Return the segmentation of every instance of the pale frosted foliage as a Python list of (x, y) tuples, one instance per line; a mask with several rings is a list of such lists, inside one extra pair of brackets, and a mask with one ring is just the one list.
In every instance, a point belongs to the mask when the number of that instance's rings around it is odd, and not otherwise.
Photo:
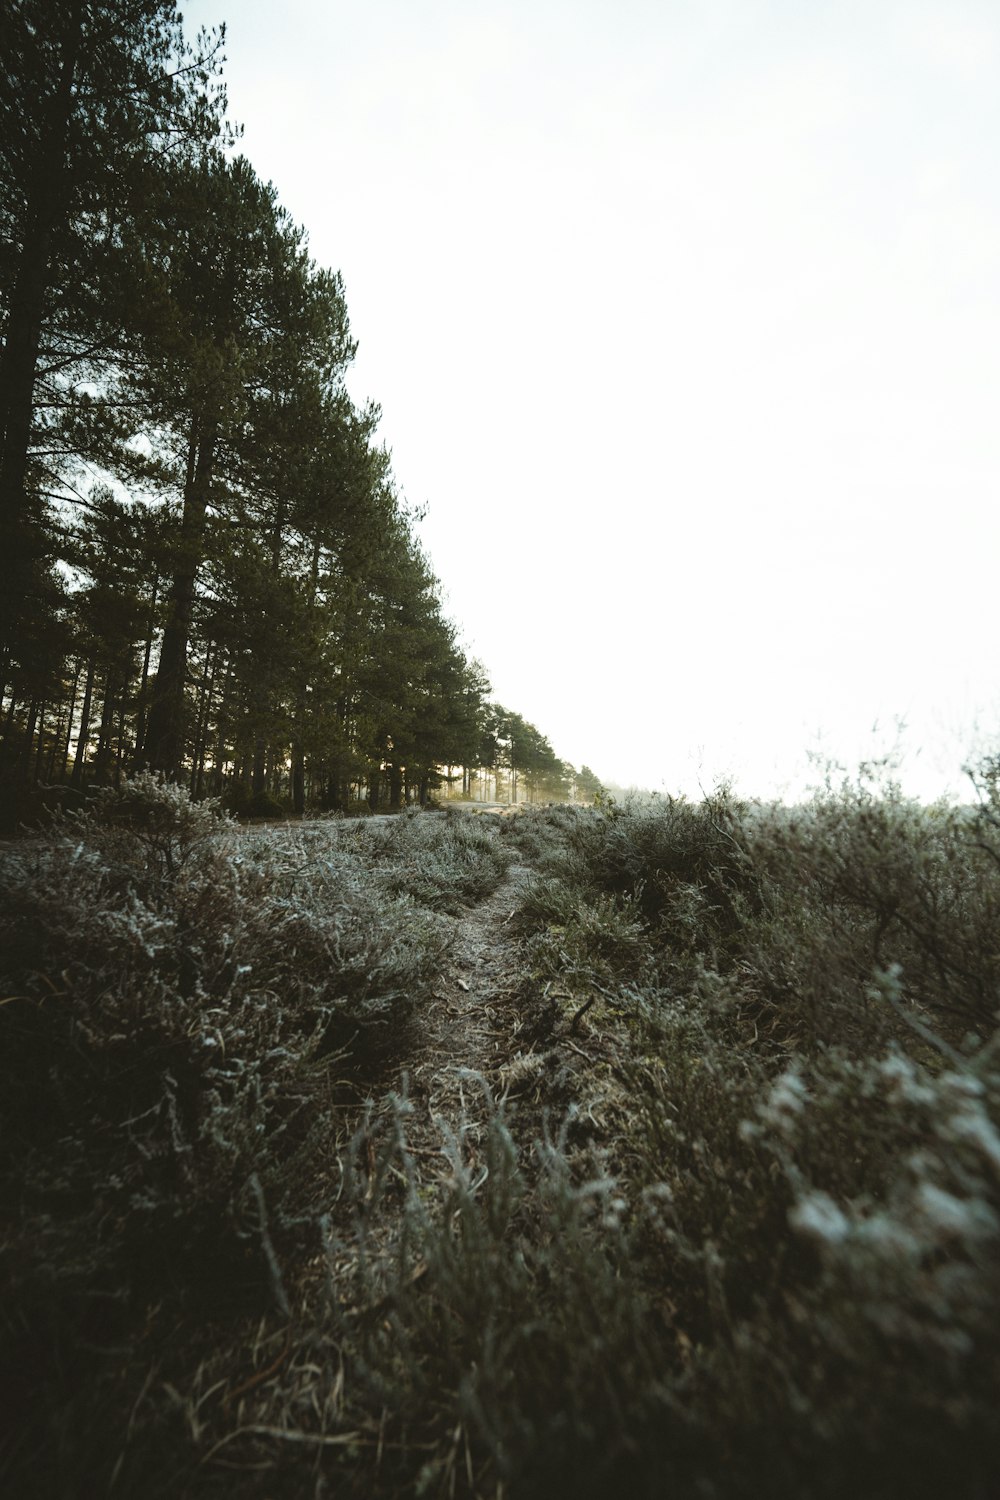
[[(870, 1064), (835, 1057), (817, 1064), (809, 1101), (790, 1115), (772, 1110), (773, 1093), (758, 1114), (775, 1132), (762, 1137), (779, 1158), (795, 1194), (788, 1216), (792, 1229), (815, 1248), (823, 1271), (821, 1290), (827, 1334), (848, 1349), (855, 1338), (860, 1358), (867, 1345), (861, 1326), (908, 1345), (918, 1363), (936, 1349), (953, 1360), (974, 1358), (990, 1321), (1000, 1312), (1000, 1080), (994, 1071), (991, 1048), (964, 1065), (935, 1075), (898, 1051)], [(833, 1116), (863, 1109), (865, 1131), (878, 1134), (884, 1160), (882, 1189), (836, 1199), (808, 1179), (817, 1141)]]
[(377, 886), (391, 896), (406, 892), (426, 908), (453, 913), (490, 892), (506, 872), (512, 857), (503, 840), (498, 820), (458, 813), (430, 819), (415, 813), (373, 825), (362, 822), (343, 831), (342, 840), (345, 850), (352, 851), (363, 860)]

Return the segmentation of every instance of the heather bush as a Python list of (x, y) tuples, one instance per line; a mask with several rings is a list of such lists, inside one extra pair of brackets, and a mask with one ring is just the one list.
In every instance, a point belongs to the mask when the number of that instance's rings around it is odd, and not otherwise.
[(648, 804), (615, 805), (608, 811), (596, 810), (577, 819), (569, 834), (570, 871), (596, 889), (633, 897), (650, 925), (661, 928), (667, 941), (671, 940), (671, 912), (678, 898), (683, 904), (692, 885), (703, 890), (706, 903), (702, 919), (703, 940), (720, 940), (739, 928), (742, 910), (754, 904), (757, 878), (747, 850), (745, 827), (747, 808), (724, 788), (695, 806), (683, 798), (662, 798)]
[(996, 1417), (1000, 1366), (1000, 1135), (1000, 1079), (994, 1044), (942, 1071), (929, 1069), (898, 1049), (862, 1062), (831, 1053), (811, 1065), (792, 1063), (759, 1098), (743, 1134), (776, 1164), (792, 1196), (787, 1231), (811, 1254), (809, 1275), (783, 1278), (781, 1304), (766, 1318), (758, 1313), (735, 1329), (730, 1367), (716, 1357), (716, 1373), (727, 1401), (748, 1388), (760, 1391), (755, 1419), (789, 1435), (789, 1457), (801, 1473), (812, 1457), (833, 1464), (839, 1483), (870, 1494), (989, 1494), (1000, 1471), (1000, 1423)]
[[(872, 973), (895, 963), (903, 970), (909, 1003), (959, 1040), (967, 1030), (988, 1035), (996, 1025), (1000, 1003), (1000, 955), (992, 936), (1000, 919), (1000, 820), (995, 779), (983, 772), (979, 809), (920, 805), (864, 778), (792, 809), (741, 804), (723, 790), (696, 806), (681, 799), (579, 814), (543, 863), (550, 895), (561, 884), (563, 915), (575, 903), (604, 895), (628, 901), (627, 910), (641, 919), (664, 986), (681, 992), (701, 964), (723, 973), (739, 971), (744, 1003), (769, 1028), (779, 1027), (790, 1043), (832, 1045), (854, 1034), (860, 1047), (883, 1045), (901, 1028), (889, 1005), (873, 1006), (870, 997)], [(541, 894), (527, 897), (521, 920), (542, 929), (566, 926), (540, 911)]]
[(529, 862), (537, 869), (544, 871), (551, 860), (564, 851), (580, 816), (580, 808), (556, 804), (550, 807), (523, 807), (499, 819), (501, 838), (516, 851), (519, 858)]
[(589, 896), (557, 879), (542, 877), (529, 885), (519, 903), (516, 930), (536, 931), (527, 947), (527, 956), (535, 974), (546, 979), (563, 978), (575, 990), (605, 990), (641, 976), (650, 967), (650, 947), (633, 898), (613, 896), (599, 892)]
[[(811, 979), (825, 1000), (839, 990), (857, 1003), (873, 968), (900, 963), (913, 1001), (927, 1008), (959, 1035), (964, 1029), (992, 1030), (1000, 1003), (1000, 956), (992, 935), (1000, 918), (1000, 838), (972, 810), (939, 804), (928, 808), (903, 798), (893, 786), (877, 791), (863, 782), (819, 797), (806, 807), (784, 814), (775, 811), (752, 830), (753, 858), (770, 883), (772, 898), (769, 916), (795, 928), (779, 942), (773, 976), (787, 989), (796, 952), (808, 957)], [(754, 962), (763, 969), (758, 933)]]
[[(814, 1497), (980, 1496), (989, 1493), (1000, 1458), (996, 1411), (1000, 1114), (993, 1052), (935, 1073), (897, 1049), (863, 1064), (838, 1054), (772, 1074), (728, 1060), (703, 1021), (677, 1011), (658, 1020), (672, 1047), (660, 1102), (674, 1101), (674, 1128), (611, 1168), (603, 1147), (578, 1135), (573, 1112), (527, 1140), (512, 1109), (483, 1098), (454, 1130), (442, 1125), (443, 1175), (430, 1186), (408, 1144), (413, 1108), (401, 1099), (369, 1113), (345, 1155), (338, 1213), (321, 1227), (327, 1279), (302, 1356), (314, 1391), (338, 1390), (336, 1411), (300, 1399), (295, 1420), (299, 1443), (326, 1432), (332, 1445), (309, 1462), (344, 1493), (599, 1496), (607, 1494)], [(289, 1402), (287, 1388), (256, 1397), (228, 1451), (231, 1462), (267, 1463), (276, 1401)], [(373, 1435), (345, 1455), (338, 1434)]]
[[(565, 1129), (538, 1142), (528, 1159), (515, 1143), (508, 1118), (485, 1093), (485, 1118), (444, 1137), (450, 1171), (436, 1196), (422, 1192), (407, 1145), (405, 1105), (390, 1117), (379, 1156), (396, 1167), (403, 1181), (399, 1238), (391, 1257), (366, 1244), (368, 1212), (354, 1217), (353, 1244), (328, 1242), (332, 1272), (349, 1259), (357, 1280), (346, 1287), (330, 1275), (330, 1310), (338, 1340), (355, 1351), (354, 1374), (388, 1416), (387, 1436), (406, 1433), (404, 1473), (394, 1476), (407, 1493), (451, 1493), (457, 1481), (463, 1493), (604, 1494), (663, 1465), (665, 1437), (679, 1426), (648, 1324), (670, 1316), (645, 1293), (617, 1185), (599, 1166), (582, 1182), (568, 1159)], [(363, 1205), (370, 1196), (370, 1180), (356, 1146), (353, 1198)], [(379, 1319), (359, 1317), (353, 1308), (378, 1306)], [(378, 1179), (382, 1191), (390, 1175), (383, 1169)]]
[(355, 852), (372, 871), (379, 888), (391, 896), (406, 894), (427, 909), (454, 914), (489, 894), (503, 880), (512, 859), (502, 838), (495, 818), (453, 811), (430, 815), (415, 811), (373, 824), (350, 825), (341, 829), (341, 847)]

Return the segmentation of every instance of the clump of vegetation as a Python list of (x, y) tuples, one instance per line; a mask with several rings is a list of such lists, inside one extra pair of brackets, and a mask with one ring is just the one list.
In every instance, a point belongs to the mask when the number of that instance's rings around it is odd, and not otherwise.
[(567, 840), (577, 824), (578, 808), (558, 804), (545, 807), (524, 806), (500, 820), (500, 835), (517, 853), (520, 858), (530, 863), (537, 869), (544, 871), (553, 860), (557, 863)]
[(499, 833), (496, 819), (452, 811), (430, 818), (415, 810), (400, 817), (371, 825), (363, 823), (342, 830), (341, 847), (354, 851), (373, 870), (378, 887), (391, 895), (407, 893), (424, 908), (456, 915), (465, 905), (482, 899), (492, 891), (507, 872), (512, 858)]

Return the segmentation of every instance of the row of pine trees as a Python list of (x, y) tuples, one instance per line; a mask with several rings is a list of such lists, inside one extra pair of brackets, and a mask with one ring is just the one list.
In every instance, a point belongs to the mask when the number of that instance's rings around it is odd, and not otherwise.
[(485, 672), (463, 653), (375, 432), (380, 412), (351, 402), (344, 379), (354, 352), (341, 278), (311, 261), (305, 235), (237, 150), (221, 74), (223, 30), (186, 39), (179, 14), (166, 0), (4, 0), (0, 47), (0, 420), (2, 777), (9, 798), (36, 784), (86, 786), (148, 767), (246, 810), (345, 808), (361, 796), (374, 808), (425, 800), (441, 779), (470, 796), (490, 777), (515, 795), (589, 793), (592, 776), (563, 765), (534, 726), (489, 702)]

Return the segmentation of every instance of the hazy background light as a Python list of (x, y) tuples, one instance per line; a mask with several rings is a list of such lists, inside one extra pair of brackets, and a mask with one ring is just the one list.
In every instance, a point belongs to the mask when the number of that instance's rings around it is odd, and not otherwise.
[(728, 772), (747, 793), (795, 792), (810, 778), (807, 750), (850, 765), (901, 744), (904, 784), (923, 796), (962, 786), (962, 759), (1000, 739), (995, 604), (1000, 515), (1000, 90), (1000, 14), (992, 0), (871, 0), (820, 7), (789, 0), (509, 0), (367, 0), (367, 4), (202, 0), (186, 9), (189, 27), (227, 20), (231, 114), (247, 126), (242, 148), (308, 230), (315, 258), (342, 270), (359, 353), (349, 381), (356, 400), (377, 399), (400, 487), (427, 515), (420, 530), (470, 649), (488, 665), (497, 697), (540, 725), (560, 753), (612, 780), (693, 790)]

